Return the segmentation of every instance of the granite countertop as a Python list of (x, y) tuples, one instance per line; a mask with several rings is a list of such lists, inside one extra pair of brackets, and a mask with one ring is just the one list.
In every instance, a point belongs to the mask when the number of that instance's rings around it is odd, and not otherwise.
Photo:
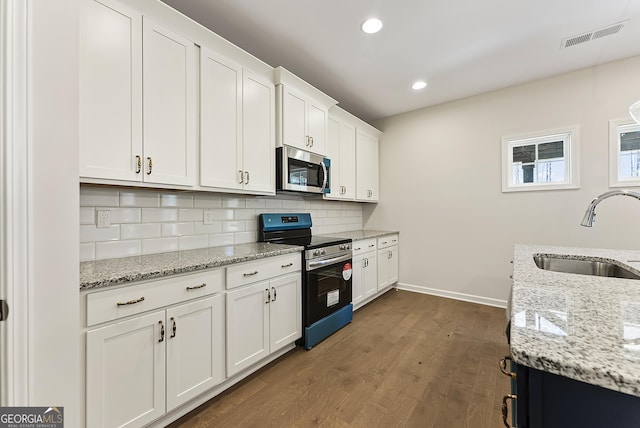
[(511, 301), (511, 353), (515, 363), (640, 397), (640, 280), (602, 277), (555, 272), (539, 269), (533, 261), (533, 254), (549, 254), (578, 257), (563, 257), (568, 258), (594, 257), (621, 265), (640, 275), (640, 251), (635, 251), (539, 246), (516, 245), (514, 255), (513, 287)]
[(300, 246), (286, 245), (257, 242), (253, 243), (154, 254), (84, 262), (80, 262), (80, 290), (85, 290), (143, 280), (151, 279), (176, 274), (192, 272), (204, 269), (217, 267), (269, 257), (302, 251), (304, 247)]
[(355, 241), (373, 238), (377, 238), (383, 236), (393, 234), (398, 234), (398, 231), (389, 231), (367, 230), (353, 230), (355, 231), (350, 231), (328, 234), (323, 236), (341, 237)]

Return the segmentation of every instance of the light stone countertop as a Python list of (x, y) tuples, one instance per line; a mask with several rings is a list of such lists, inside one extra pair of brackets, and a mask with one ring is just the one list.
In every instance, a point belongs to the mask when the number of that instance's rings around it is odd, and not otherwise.
[(640, 280), (601, 277), (549, 271), (540, 269), (534, 264), (533, 254), (546, 254), (578, 256), (573, 258), (593, 257), (613, 262), (640, 274), (640, 255), (640, 251), (520, 245), (516, 245), (514, 253), (513, 284), (511, 302), (511, 354), (515, 362), (533, 368), (640, 397)]
[(356, 241), (368, 239), (375, 238), (392, 234), (398, 234), (398, 231), (390, 231), (368, 230), (356, 230), (350, 231), (327, 234), (321, 236), (340, 237)]
[(194, 272), (199, 270), (222, 266), (291, 253), (303, 251), (304, 247), (298, 246), (257, 242), (251, 243), (154, 254), (84, 262), (80, 262), (80, 291), (85, 290), (156, 278), (176, 274)]

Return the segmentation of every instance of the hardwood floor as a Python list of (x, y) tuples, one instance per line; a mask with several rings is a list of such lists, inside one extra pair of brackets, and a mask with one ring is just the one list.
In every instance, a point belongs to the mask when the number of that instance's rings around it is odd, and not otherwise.
[(504, 333), (505, 313), (503, 309), (408, 292), (392, 290), (355, 313), (353, 322), (309, 351), (297, 348), (171, 425), (175, 427), (401, 427), (440, 428), (461, 427), (478, 428), (503, 426), (500, 408), (502, 396), (509, 392), (509, 379), (498, 370), (498, 360), (509, 352)]

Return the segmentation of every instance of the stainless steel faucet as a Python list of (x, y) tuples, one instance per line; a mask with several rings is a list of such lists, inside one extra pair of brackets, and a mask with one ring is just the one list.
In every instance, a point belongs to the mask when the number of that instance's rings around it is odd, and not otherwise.
[(620, 195), (633, 197), (640, 200), (640, 193), (635, 192), (627, 190), (614, 190), (603, 193), (592, 200), (588, 207), (582, 220), (580, 225), (587, 227), (592, 227), (596, 216), (595, 209), (598, 204), (603, 200), (613, 196), (617, 196)]

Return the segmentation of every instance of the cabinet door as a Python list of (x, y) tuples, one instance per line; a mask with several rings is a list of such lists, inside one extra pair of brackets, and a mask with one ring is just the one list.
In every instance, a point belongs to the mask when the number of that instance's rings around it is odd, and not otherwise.
[[(158, 312), (88, 331), (86, 338), (86, 397), (87, 427), (140, 427), (165, 414), (165, 345), (167, 336), (164, 310)], [(165, 326), (164, 339), (161, 330)]]
[(340, 184), (343, 188), (342, 199), (354, 200), (356, 196), (356, 130), (354, 126), (343, 123), (340, 130), (340, 138), (339, 155), (340, 161), (339, 165), (340, 171)]
[(281, 101), (282, 115), (281, 119), (282, 133), (282, 143), (286, 145), (296, 147), (305, 150), (309, 150), (307, 139), (307, 123), (306, 100), (303, 95), (290, 88), (280, 85), (281, 95)]
[(357, 188), (356, 195), (357, 200), (372, 202), (378, 201), (378, 140), (362, 132), (358, 132), (356, 142), (356, 184)]
[(185, 38), (147, 19), (143, 19), (143, 98), (144, 112), (143, 116), (144, 154), (144, 181), (164, 184), (195, 185), (196, 117), (195, 45)]
[(272, 353), (302, 337), (301, 294), (301, 273), (299, 272), (270, 281), (271, 301), (269, 305), (270, 315), (270, 352)]
[(204, 47), (201, 50), (200, 71), (201, 86), (200, 93), (201, 112), (200, 159), (200, 185), (231, 189), (242, 189), (242, 68)]
[(227, 292), (227, 376), (231, 376), (241, 371), (269, 354), (269, 282), (262, 282)]
[(328, 112), (326, 108), (317, 103), (312, 100), (308, 100), (307, 105), (308, 131), (308, 135), (310, 138), (310, 144), (308, 148), (310, 151), (321, 155), (325, 155), (326, 147)]
[(242, 150), (245, 190), (263, 193), (275, 193), (275, 106), (274, 87), (273, 83), (244, 70), (242, 103), (243, 109), (243, 146)]
[(365, 299), (373, 295), (377, 292), (378, 288), (377, 279), (377, 265), (376, 252), (365, 253), (366, 266), (364, 270), (365, 271), (364, 280), (364, 295)]
[(388, 276), (390, 285), (398, 282), (399, 274), (399, 260), (398, 256), (399, 252), (399, 246), (393, 246), (389, 248), (388, 269)]
[(140, 181), (142, 175), (136, 173), (136, 156), (142, 156), (142, 18), (141, 14), (116, 2), (105, 0), (100, 1), (88, 0), (83, 3), (80, 37), (80, 52), (79, 167), (80, 176), (84, 177)]
[(326, 156), (331, 160), (330, 179), (331, 190), (330, 193), (324, 195), (325, 198), (330, 199), (342, 199), (342, 193), (341, 171), (340, 144), (340, 137), (341, 123), (332, 118), (328, 118), (328, 128), (326, 150)]
[(167, 356), (167, 412), (222, 382), (225, 378), (225, 339), (224, 298), (223, 294), (189, 303), (167, 310), (166, 318)]
[(389, 249), (378, 250), (377, 271), (377, 291), (382, 290), (390, 284), (389, 269), (389, 257), (390, 253)]
[(364, 292), (365, 272), (366, 264), (365, 259), (363, 254), (359, 256), (354, 256), (353, 259), (352, 289), (352, 302), (354, 305), (364, 300)]

